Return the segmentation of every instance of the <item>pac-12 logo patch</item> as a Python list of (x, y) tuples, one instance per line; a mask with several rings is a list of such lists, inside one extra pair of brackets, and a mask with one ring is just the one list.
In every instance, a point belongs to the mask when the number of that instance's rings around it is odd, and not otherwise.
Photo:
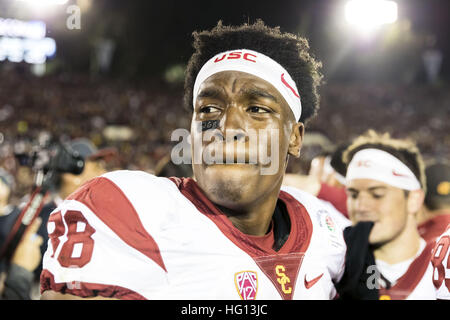
[(236, 288), (242, 300), (255, 300), (257, 289), (258, 282), (257, 281), (257, 273), (253, 271), (240, 271), (242, 272), (235, 273), (235, 277), (234, 277)]

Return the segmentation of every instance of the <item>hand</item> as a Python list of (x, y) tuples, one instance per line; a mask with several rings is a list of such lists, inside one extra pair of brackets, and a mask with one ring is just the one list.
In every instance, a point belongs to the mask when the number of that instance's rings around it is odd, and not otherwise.
[(43, 238), (36, 234), (42, 222), (42, 218), (37, 217), (25, 233), (21, 241), (17, 247), (12, 258), (11, 262), (17, 265), (22, 267), (31, 272), (32, 272), (38, 267), (42, 257), (41, 256), (40, 246), (41, 246), (43, 242)]

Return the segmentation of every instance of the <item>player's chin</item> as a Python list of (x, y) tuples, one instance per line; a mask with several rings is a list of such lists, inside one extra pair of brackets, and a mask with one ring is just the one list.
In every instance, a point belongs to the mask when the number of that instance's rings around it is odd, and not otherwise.
[(369, 242), (371, 245), (380, 246), (390, 241), (392, 237), (390, 235), (390, 230), (381, 224), (380, 222), (374, 221), (374, 225), (369, 235)]
[(374, 223), (378, 222), (379, 218), (377, 214), (373, 212), (355, 212), (351, 213), (351, 217), (352, 216), (355, 223), (364, 222), (374, 222)]

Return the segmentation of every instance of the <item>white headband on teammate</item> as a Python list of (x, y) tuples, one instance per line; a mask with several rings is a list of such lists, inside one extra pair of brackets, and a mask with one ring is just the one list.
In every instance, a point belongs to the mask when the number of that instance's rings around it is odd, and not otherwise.
[(347, 182), (354, 179), (370, 179), (380, 181), (395, 187), (406, 190), (416, 190), (421, 189), (420, 183), (412, 171), (401, 161), (389, 153), (382, 150), (369, 148), (359, 151), (354, 155), (347, 169), (346, 180)]
[(216, 55), (203, 65), (197, 76), (194, 86), (193, 97), (193, 105), (195, 105), (200, 86), (208, 77), (219, 72), (226, 71), (239, 71), (251, 74), (269, 82), (276, 88), (286, 101), (291, 109), (296, 120), (299, 121), (301, 114), (301, 102), (296, 85), (286, 70), (278, 63), (266, 55), (246, 49), (227, 51)]

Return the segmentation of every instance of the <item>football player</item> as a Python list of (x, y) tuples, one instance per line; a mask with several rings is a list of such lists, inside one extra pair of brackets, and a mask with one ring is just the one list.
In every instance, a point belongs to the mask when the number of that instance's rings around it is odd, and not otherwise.
[[(108, 173), (92, 180), (70, 196), (51, 215), (49, 225), (49, 247), (44, 257), (44, 268), (41, 278), (41, 289), (44, 299), (100, 298), (139, 299), (333, 299), (337, 293), (334, 284), (342, 277), (346, 247), (340, 230), (317, 199), (310, 195), (292, 188), (280, 190), (289, 155), (299, 157), (305, 121), (315, 114), (318, 106), (319, 63), (310, 55), (307, 41), (294, 35), (280, 32), (279, 28), (271, 28), (259, 21), (254, 24), (235, 27), (219, 24), (211, 30), (195, 33), (194, 52), (188, 64), (185, 86), (185, 102), (193, 111), (191, 131), (194, 179), (157, 177), (144, 172), (120, 171)], [(207, 158), (213, 154), (227, 158), (225, 163)], [(269, 150), (268, 158), (256, 156), (263, 149)], [(256, 146), (251, 147), (252, 133), (257, 133)], [(206, 134), (215, 139), (204, 139)]]
[[(416, 215), (423, 203), (426, 186), (423, 161), (417, 147), (411, 141), (393, 139), (387, 134), (382, 135), (370, 130), (367, 134), (357, 138), (344, 153), (344, 159), (348, 166), (346, 177), (349, 216), (354, 224), (361, 222), (373, 222), (373, 227), (370, 232), (368, 240), (377, 267), (366, 271), (374, 274), (379, 273), (377, 279), (372, 282), (368, 278), (367, 285), (379, 289), (379, 298), (396, 300), (411, 299), (436, 299), (435, 292), (430, 280), (432, 271), (430, 264), (432, 245), (421, 238), (417, 230)], [(351, 244), (347, 243), (350, 252)]]
[(437, 299), (442, 300), (450, 300), (450, 277), (449, 273), (450, 269), (450, 225), (449, 223), (445, 232), (437, 239), (432, 258), (431, 262), (433, 269), (433, 283), (437, 291)]

